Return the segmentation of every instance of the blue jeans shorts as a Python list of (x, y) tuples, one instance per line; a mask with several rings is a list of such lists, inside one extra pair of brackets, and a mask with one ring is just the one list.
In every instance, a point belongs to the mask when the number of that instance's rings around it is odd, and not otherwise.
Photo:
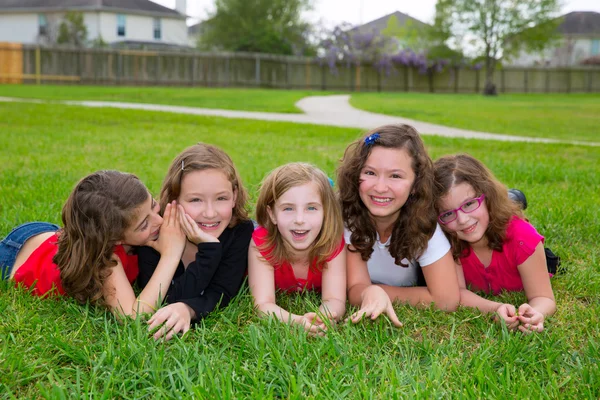
[(59, 226), (51, 223), (43, 222), (29, 222), (21, 225), (13, 229), (0, 243), (0, 264), (2, 280), (7, 280), (9, 278), (18, 253), (26, 241), (32, 237), (45, 232), (54, 232), (60, 229)]

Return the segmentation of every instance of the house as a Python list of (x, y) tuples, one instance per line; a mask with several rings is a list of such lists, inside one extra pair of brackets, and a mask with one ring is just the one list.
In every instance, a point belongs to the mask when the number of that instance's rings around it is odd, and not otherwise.
[(393, 53), (408, 48), (417, 51), (424, 50), (425, 43), (421, 43), (425, 37), (418, 32), (429, 27), (428, 24), (401, 12), (397, 11), (361, 25), (355, 27), (350, 30), (350, 34), (359, 34), (380, 33), (388, 36), (392, 36), (394, 40), (394, 48), (388, 50)]
[(179, 47), (188, 45), (186, 18), (186, 0), (177, 0), (175, 10), (163, 6), (148, 0), (1, 0), (0, 5), (0, 42), (49, 45), (54, 43), (58, 34), (58, 28), (66, 12), (75, 11), (82, 13), (87, 30), (88, 43), (101, 41), (112, 46), (143, 47)]
[(533, 53), (528, 53), (523, 51), (515, 58), (511, 60), (510, 65), (517, 66), (540, 66), (563, 67), (581, 65), (591, 58), (600, 56), (600, 13), (596, 12), (571, 12), (561, 17), (562, 21), (558, 28), (561, 38), (556, 45), (541, 52)]

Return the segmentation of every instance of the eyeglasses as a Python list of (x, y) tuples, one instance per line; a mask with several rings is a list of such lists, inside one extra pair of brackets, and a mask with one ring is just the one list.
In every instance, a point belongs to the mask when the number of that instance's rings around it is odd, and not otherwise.
[(470, 213), (478, 209), (485, 198), (485, 194), (483, 194), (479, 197), (468, 200), (462, 204), (457, 208), (453, 210), (449, 210), (439, 214), (438, 219), (439, 222), (444, 225), (454, 221), (458, 218), (458, 212), (459, 210), (465, 213)]

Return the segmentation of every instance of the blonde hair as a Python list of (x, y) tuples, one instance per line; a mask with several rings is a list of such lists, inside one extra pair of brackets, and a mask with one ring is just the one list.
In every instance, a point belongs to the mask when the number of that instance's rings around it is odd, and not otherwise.
[(163, 183), (160, 194), (160, 206), (163, 213), (167, 204), (178, 198), (181, 192), (181, 182), (186, 175), (192, 172), (213, 169), (223, 172), (232, 185), (233, 192), (237, 194), (231, 221), (228, 227), (233, 227), (239, 223), (249, 219), (248, 215), (247, 206), (248, 194), (242, 183), (241, 178), (231, 159), (224, 151), (217, 147), (209, 144), (199, 143), (189, 147), (173, 159)]
[(340, 243), (343, 232), (343, 225), (340, 208), (329, 180), (325, 173), (311, 164), (296, 162), (281, 166), (270, 172), (264, 179), (261, 185), (256, 207), (257, 222), (268, 231), (266, 241), (258, 248), (261, 252), (268, 253), (268, 261), (274, 265), (279, 265), (291, 259), (291, 254), (288, 246), (283, 239), (278, 229), (269, 216), (268, 209), (273, 210), (276, 202), (283, 194), (292, 188), (313, 182), (317, 187), (323, 207), (323, 222), (321, 230), (310, 248), (309, 259), (311, 267), (319, 271), (326, 267), (326, 260), (333, 254)]

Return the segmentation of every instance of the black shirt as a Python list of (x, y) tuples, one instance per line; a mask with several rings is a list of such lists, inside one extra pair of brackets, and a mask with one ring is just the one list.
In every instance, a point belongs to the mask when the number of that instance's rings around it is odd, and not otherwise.
[[(196, 259), (185, 268), (182, 261), (180, 261), (166, 296), (166, 301), (170, 303), (181, 302), (188, 305), (195, 311), (196, 319), (201, 319), (214, 310), (217, 306), (225, 307), (238, 292), (246, 274), (248, 261), (248, 248), (254, 228), (252, 221), (244, 221), (231, 228), (227, 227), (219, 237), (219, 243), (199, 243)], [(160, 259), (160, 254), (150, 247), (138, 247), (138, 255), (139, 273), (137, 281), (139, 286), (143, 289), (149, 281)]]

